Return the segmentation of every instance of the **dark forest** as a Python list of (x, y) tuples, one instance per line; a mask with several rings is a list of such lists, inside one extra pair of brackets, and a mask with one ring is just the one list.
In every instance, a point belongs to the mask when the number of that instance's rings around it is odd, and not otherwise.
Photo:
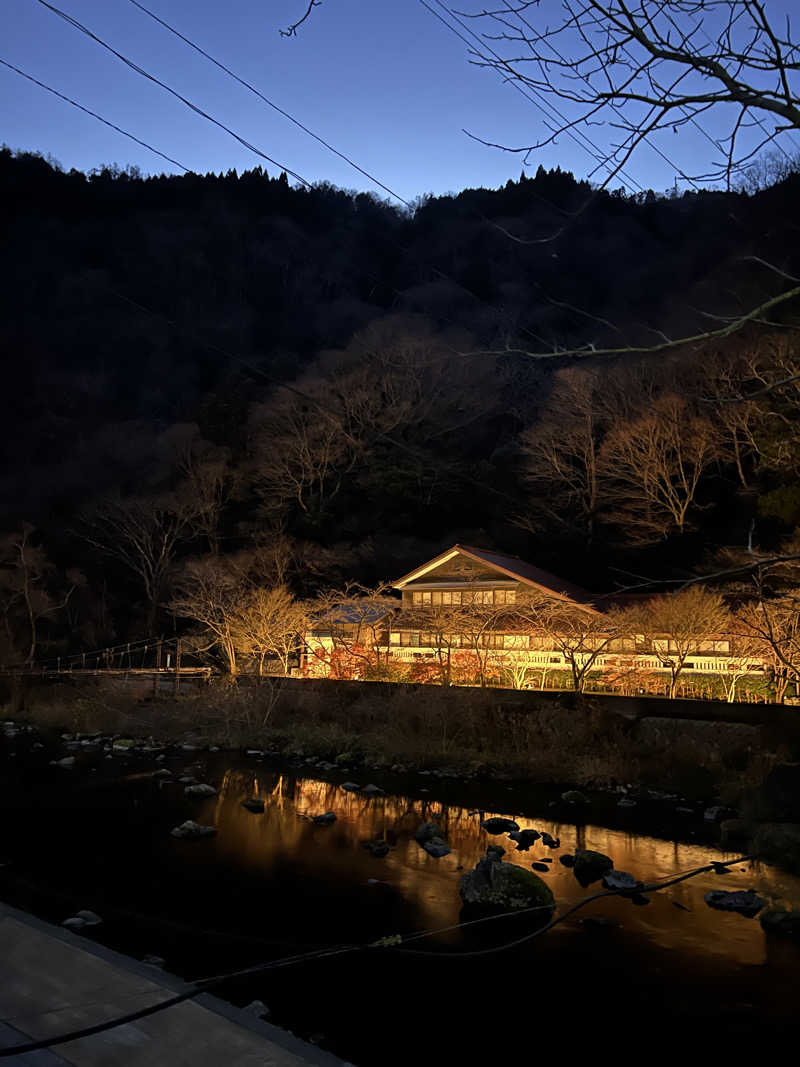
[(498, 548), (600, 592), (707, 570), (749, 543), (771, 551), (786, 543), (800, 522), (798, 392), (800, 364), (791, 302), (726, 335), (670, 346), (665, 341), (717, 331), (790, 286), (797, 272), (800, 174), (749, 191), (630, 195), (594, 189), (556, 168), (502, 186), (419, 200), (412, 212), (328, 184), (302, 190), (264, 172), (148, 177), (112, 166), (87, 175), (28, 154), (0, 151), (0, 210), (3, 234), (2, 336), (6, 373), (2, 474), (0, 600), (4, 616), (1, 660), (14, 663), (182, 629), (175, 605), (187, 567), (246, 573), (250, 582), (287, 586), (302, 598), (353, 579), (368, 584), (395, 577), (455, 541)]

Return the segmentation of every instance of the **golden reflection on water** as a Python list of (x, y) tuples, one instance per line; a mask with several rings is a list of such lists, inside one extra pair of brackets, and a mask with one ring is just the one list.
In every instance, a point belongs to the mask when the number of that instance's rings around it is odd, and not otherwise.
[[(373, 879), (413, 905), (415, 914), (424, 929), (435, 929), (457, 923), (460, 905), (457, 886), (462, 871), (473, 867), (490, 842), (501, 843), (508, 850), (504, 859), (528, 868), (533, 860), (552, 857), (551, 872), (541, 875), (553, 889), (559, 910), (600, 888), (599, 882), (584, 890), (557, 857), (578, 847), (593, 849), (611, 855), (616, 867), (646, 881), (663, 880), (714, 860), (736, 856), (707, 846), (674, 842), (594, 825), (576, 826), (507, 811), (474, 813), (465, 808), (404, 796), (366, 797), (319, 779), (228, 769), (216, 797), (208, 801), (200, 822), (212, 821), (220, 831), (213, 844), (218, 861), (237, 867), (277, 874), (285, 867), (333, 886), (366, 885)], [(800, 901), (800, 880), (771, 867), (749, 863), (736, 866), (726, 877), (707, 873), (652, 895), (650, 905), (638, 908), (620, 897), (597, 901), (566, 922), (564, 929), (575, 928), (584, 916), (603, 916), (617, 921), (627, 933), (646, 935), (649, 942), (667, 949), (686, 949), (729, 958), (743, 964), (761, 964), (766, 958), (764, 935), (757, 920), (711, 910), (702, 898), (709, 889), (755, 889), (770, 900)], [(561, 839), (561, 848), (550, 850), (537, 843), (527, 852), (518, 852), (506, 835), (487, 836), (479, 820), (495, 814), (512, 815), (522, 828), (532, 827)], [(433, 819), (443, 828), (452, 853), (440, 859), (431, 858), (412, 837), (421, 822)], [(363, 846), (363, 841), (384, 837), (392, 849), (384, 859), (375, 858)], [(264, 814), (253, 814), (240, 805), (249, 796), (257, 796), (265, 802)], [(309, 816), (333, 810), (338, 818), (332, 826), (316, 826)]]

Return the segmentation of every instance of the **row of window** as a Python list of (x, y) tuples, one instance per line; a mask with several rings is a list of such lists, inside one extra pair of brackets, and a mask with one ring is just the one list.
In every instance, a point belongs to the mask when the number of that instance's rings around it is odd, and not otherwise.
[(494, 633), (486, 633), (472, 637), (462, 634), (444, 634), (432, 632), (422, 632), (401, 631), (392, 634), (392, 643), (405, 647), (452, 648), (473, 648), (477, 645), (482, 648), (503, 649), (534, 647), (523, 635), (519, 637)]
[(515, 604), (516, 589), (488, 590), (452, 590), (430, 591), (412, 591), (412, 605), (422, 607), (429, 607), (471, 605), (498, 605)]
[[(553, 641), (540, 635), (486, 633), (477, 637), (464, 634), (445, 634), (434, 632), (395, 631), (391, 636), (391, 643), (406, 647), (459, 648), (475, 647), (476, 642), (480, 647), (497, 649), (520, 650), (524, 649), (549, 651)], [(626, 639), (610, 641), (605, 650), (610, 653), (617, 652), (643, 653), (650, 650), (634, 639)], [(710, 640), (701, 643), (699, 648), (693, 650), (695, 655), (707, 653), (729, 653), (730, 648), (728, 640)], [(586, 650), (603, 646), (602, 638), (594, 643), (587, 640), (585, 644)], [(667, 649), (660, 644), (656, 652), (665, 654)]]

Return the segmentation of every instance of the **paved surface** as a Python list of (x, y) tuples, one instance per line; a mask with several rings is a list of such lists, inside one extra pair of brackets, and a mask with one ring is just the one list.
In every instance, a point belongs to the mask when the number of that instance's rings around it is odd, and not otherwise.
[[(189, 988), (179, 980), (0, 903), (0, 1049), (78, 1029), (151, 1005)], [(68, 1064), (78, 1067), (243, 1067), (344, 1067), (342, 1061), (205, 993), (198, 997), (141, 1020), (47, 1050), (0, 1059), (0, 1064), (52, 1067)]]

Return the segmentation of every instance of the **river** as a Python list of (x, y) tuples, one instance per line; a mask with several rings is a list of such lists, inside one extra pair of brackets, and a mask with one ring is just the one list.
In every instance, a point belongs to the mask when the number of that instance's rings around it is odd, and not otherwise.
[[(378, 937), (451, 927), (459, 922), (459, 880), (493, 842), (506, 846), (505, 862), (552, 861), (543, 875), (561, 911), (600, 888), (582, 888), (558, 857), (577, 848), (597, 849), (645, 882), (666, 879), (713, 860), (733, 858), (710, 844), (593, 824), (555, 821), (545, 796), (498, 784), (481, 789), (482, 817), (501, 814), (560, 839), (560, 848), (519, 852), (505, 835), (488, 837), (466, 786), (422, 777), (403, 786), (385, 780), (386, 796), (365, 797), (308, 770), (272, 767), (254, 758), (179, 751), (158, 764), (153, 758), (82, 756), (70, 772), (32, 758), (24, 768), (8, 758), (3, 763), (1, 885), (4, 899), (56, 921), (89, 907), (105, 919), (90, 935), (137, 957), (160, 956), (170, 970), (191, 979), (319, 947), (370, 942)], [(313, 961), (232, 983), (220, 993), (240, 1005), (259, 998), (271, 1008), (272, 1020), (358, 1064), (484, 1062), (501, 1048), (508, 1056), (543, 1054), (579, 1041), (586, 1054), (681, 1048), (724, 1047), (795, 1030), (800, 945), (765, 936), (757, 920), (713, 910), (702, 899), (709, 889), (754, 888), (767, 899), (800, 902), (800, 878), (748, 861), (724, 876), (708, 872), (652, 895), (646, 907), (618, 897), (596, 901), (524, 948), (459, 961), (455, 952), (501, 945), (532, 929), (521, 916), (413, 943), (436, 954), (426, 957), (371, 951)], [(413, 839), (417, 826), (432, 818), (442, 826), (452, 853), (436, 860)], [(188, 818), (217, 828), (216, 836), (199, 841), (175, 840), (169, 830)], [(217, 795), (203, 799), (185, 796), (181, 773), (217, 786)], [(329, 810), (338, 817), (330, 827), (313, 824), (308, 816)], [(389, 845), (389, 853), (378, 859), (364, 845), (379, 838)], [(251, 813), (240, 802), (250, 796), (264, 800), (264, 813)], [(153, 775), (166, 765), (173, 777)]]

